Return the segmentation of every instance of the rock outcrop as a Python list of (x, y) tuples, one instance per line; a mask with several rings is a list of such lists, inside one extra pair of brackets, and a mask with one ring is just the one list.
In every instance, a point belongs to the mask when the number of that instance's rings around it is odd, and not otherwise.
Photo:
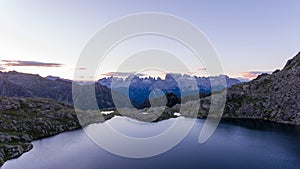
[(25, 152), (29, 151), (32, 147), (31, 141), (37, 139), (49, 136), (63, 132), (73, 130), (80, 127), (76, 114), (71, 106), (48, 99), (33, 99), (29, 98), (9, 97), (1, 97), (0, 100), (0, 167), (7, 159), (15, 158), (19, 156)]

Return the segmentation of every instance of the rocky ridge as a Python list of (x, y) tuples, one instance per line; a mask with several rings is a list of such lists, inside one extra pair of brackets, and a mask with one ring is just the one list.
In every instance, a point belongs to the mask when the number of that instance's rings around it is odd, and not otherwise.
[[(73, 105), (74, 101), (73, 102), (72, 89), (72, 81), (58, 78), (59, 77), (48, 77), (44, 78), (38, 75), (16, 72), (17, 71), (1, 72), (0, 70), (0, 96), (11, 97), (41, 98), (46, 98), (55, 100), (59, 102), (63, 102), (66, 104)], [(87, 83), (83, 85), (76, 83), (75, 82), (74, 86), (78, 92), (84, 95), (86, 88), (94, 88), (96, 93), (98, 107), (102, 109), (103, 108), (109, 108), (114, 107), (114, 103), (112, 99), (112, 93), (110, 89), (100, 84), (96, 83), (90, 84), (92, 83)], [(114, 95), (116, 95), (120, 98), (125, 98), (122, 94), (114, 92)]]
[[(261, 119), (281, 123), (286, 123), (300, 125), (300, 85), (300, 51), (295, 57), (288, 61), (282, 70), (277, 70), (270, 74), (263, 74), (251, 81), (235, 85), (227, 89), (226, 103), (223, 118), (232, 118)], [(201, 100), (201, 109), (198, 115), (200, 117), (205, 117), (209, 109), (210, 97)]]

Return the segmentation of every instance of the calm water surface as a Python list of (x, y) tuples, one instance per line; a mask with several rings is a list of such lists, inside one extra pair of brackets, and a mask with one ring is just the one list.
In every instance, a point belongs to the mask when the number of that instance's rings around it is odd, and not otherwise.
[[(241, 168), (245, 169), (266, 168), (278, 169), (291, 168), (300, 169), (300, 135), (299, 128), (291, 126), (258, 121), (227, 121), (221, 123), (212, 137), (205, 144), (199, 144), (198, 141), (200, 130), (205, 120), (197, 119), (195, 124), (191, 131), (185, 139), (174, 148), (160, 155), (148, 158), (140, 159), (134, 159), (121, 157), (110, 153), (100, 148), (94, 143), (89, 138), (82, 129), (63, 133), (58, 135), (33, 142), (34, 148), (17, 159), (10, 160), (3, 165), (1, 169), (113, 169), (170, 168), (174, 169), (191, 168)], [(147, 137), (156, 135), (166, 130), (173, 123), (175, 119), (171, 119), (155, 123), (142, 123), (123, 117), (115, 117), (107, 122), (114, 128), (120, 132), (132, 137)]]

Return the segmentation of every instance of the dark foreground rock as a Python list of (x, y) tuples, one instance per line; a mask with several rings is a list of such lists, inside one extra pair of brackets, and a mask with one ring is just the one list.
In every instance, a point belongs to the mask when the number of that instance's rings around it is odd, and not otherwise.
[(33, 140), (57, 134), (66, 131), (73, 130), (80, 127), (75, 113), (72, 107), (52, 100), (46, 99), (31, 99), (27, 98), (7, 97), (2, 97), (0, 100), (0, 166), (8, 159), (15, 158), (28, 151), (32, 148), (32, 144), (30, 142)]
[[(50, 99), (40, 98), (5, 97), (0, 97), (0, 166), (7, 160), (18, 157), (33, 148), (30, 142), (34, 140), (55, 135), (66, 131), (70, 131), (92, 123), (104, 122), (104, 121), (113, 117), (117, 113), (107, 114), (103, 114), (99, 111), (77, 111), (77, 114), (73, 107), (64, 103), (58, 102)], [(81, 118), (80, 124), (77, 116)]]

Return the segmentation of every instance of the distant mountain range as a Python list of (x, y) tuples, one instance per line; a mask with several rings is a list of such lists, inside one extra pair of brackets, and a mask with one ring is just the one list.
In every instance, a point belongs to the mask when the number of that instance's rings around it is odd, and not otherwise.
[[(210, 80), (222, 77), (226, 79), (227, 87), (240, 83), (239, 80), (223, 75), (214, 77), (200, 77), (176, 74), (166, 74), (165, 79), (157, 78), (140, 78), (137, 76), (132, 76), (125, 79), (113, 77), (105, 78), (100, 79), (97, 83), (89, 82), (76, 82), (77, 89), (84, 90), (90, 86), (95, 85), (96, 97), (99, 108), (111, 108), (115, 106), (111, 95), (113, 91), (119, 100), (129, 97), (132, 104), (137, 108), (149, 105), (148, 97), (153, 89), (161, 89), (167, 97), (172, 96), (169, 100), (177, 100), (187, 95), (198, 93), (203, 97), (209, 95), (211, 91)], [(39, 98), (48, 98), (71, 105), (73, 104), (72, 91), (72, 81), (53, 76), (48, 76), (44, 78), (38, 75), (21, 73), (14, 71), (8, 72), (0, 72), (0, 96), (20, 97)], [(199, 88), (199, 91), (192, 90), (189, 85), (192, 81), (196, 81)], [(89, 108), (89, 102), (80, 104), (81, 108)], [(117, 85), (113, 88), (110, 87), (113, 80)], [(178, 83), (181, 83), (181, 89), (179, 89)], [(225, 87), (220, 87), (219, 90), (221, 90)], [(123, 106), (128, 106), (125, 102)], [(180, 96), (183, 92), (184, 96)], [(84, 95), (83, 90), (81, 94)], [(161, 95), (155, 97), (161, 97)], [(150, 99), (153, 99), (150, 95)], [(169, 103), (171, 106), (173, 103)], [(172, 98), (176, 97), (176, 99)]]
[[(195, 93), (199, 93), (201, 97), (210, 95), (211, 91), (211, 86), (209, 81), (219, 79), (226, 79), (226, 85), (225, 87), (229, 87), (233, 85), (241, 83), (239, 80), (224, 75), (208, 77), (201, 77), (185, 75), (177, 74), (173, 74), (169, 73), (171, 74), (166, 74), (165, 79), (148, 77), (149, 78), (141, 78), (137, 76), (129, 76), (125, 79), (116, 77), (102, 78), (97, 82), (113, 90), (123, 94), (130, 97), (131, 101), (139, 104), (144, 103), (150, 95), (150, 99), (152, 99), (150, 93), (155, 89), (161, 90), (165, 94), (171, 93), (175, 94), (179, 98), (181, 98), (190, 95), (195, 95)], [(190, 84), (197, 83), (198, 89), (193, 88)], [(215, 87), (220, 91), (223, 90), (224, 86)], [(113, 81), (113, 86), (111, 85)], [(160, 95), (156, 97), (160, 97)]]

